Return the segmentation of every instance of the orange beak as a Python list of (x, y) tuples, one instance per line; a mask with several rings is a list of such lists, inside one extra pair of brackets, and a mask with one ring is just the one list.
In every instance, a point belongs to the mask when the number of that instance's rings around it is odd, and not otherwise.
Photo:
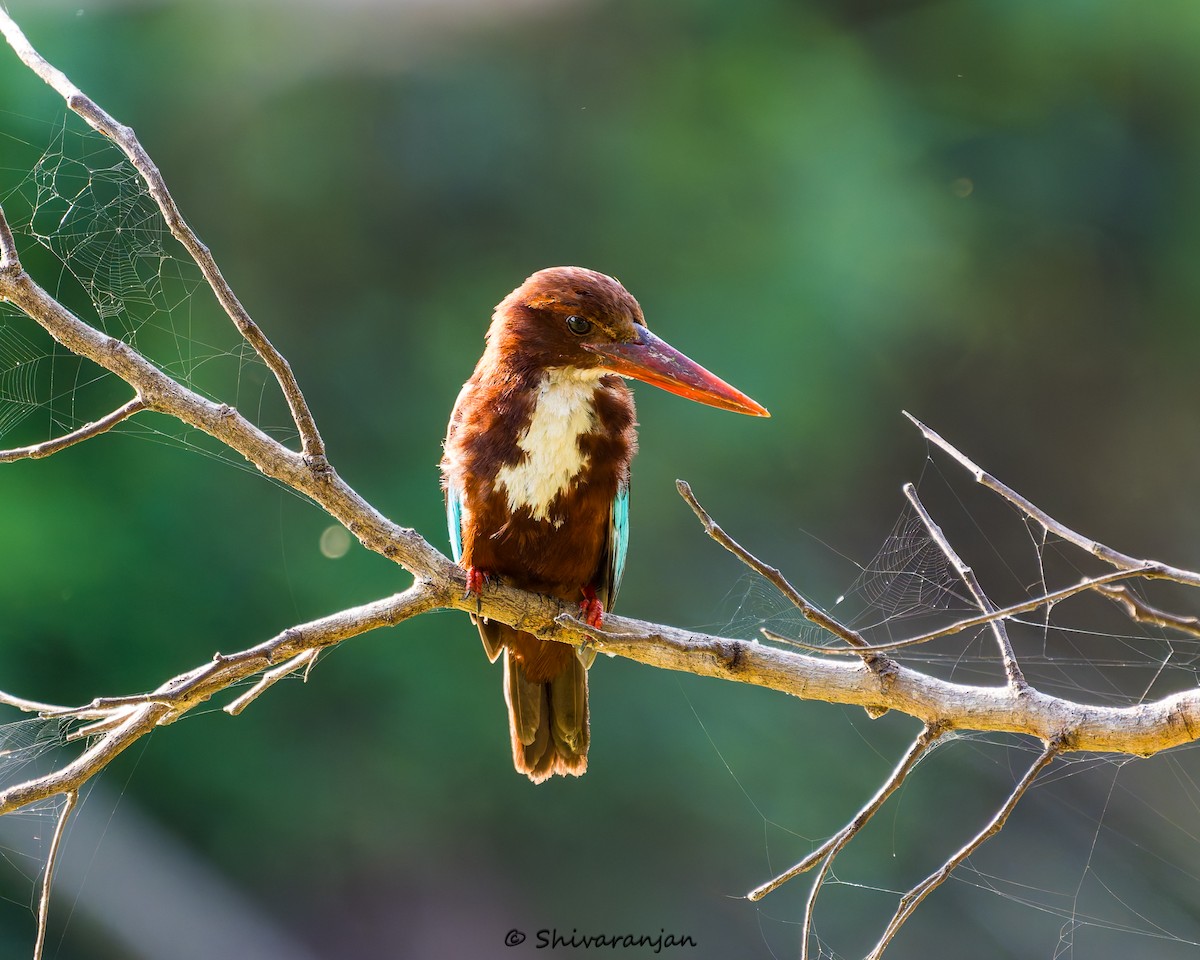
[(628, 343), (582, 344), (583, 348), (597, 355), (603, 368), (618, 374), (646, 382), (689, 399), (722, 409), (760, 417), (770, 417), (769, 412), (755, 401), (676, 350), (643, 326), (637, 325), (638, 340)]

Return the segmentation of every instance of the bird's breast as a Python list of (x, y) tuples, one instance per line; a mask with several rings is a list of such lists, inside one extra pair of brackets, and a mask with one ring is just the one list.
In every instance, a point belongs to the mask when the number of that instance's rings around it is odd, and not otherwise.
[(496, 489), (504, 494), (510, 513), (526, 508), (532, 520), (562, 523), (561, 519), (550, 516), (550, 505), (569, 489), (573, 481), (588, 468), (590, 457), (579, 441), (598, 427), (595, 398), (601, 372), (586, 370), (551, 370), (546, 373), (539, 385), (527, 425), (517, 434), (516, 445), (521, 455), (514, 461), (500, 466), (494, 481)]

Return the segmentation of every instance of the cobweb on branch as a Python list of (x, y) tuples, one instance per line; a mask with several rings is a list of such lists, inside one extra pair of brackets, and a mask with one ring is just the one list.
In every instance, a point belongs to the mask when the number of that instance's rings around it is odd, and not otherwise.
[[(998, 924), (1001, 943), (1056, 960), (1129, 957), (1185, 958), (1200, 947), (1200, 752), (1191, 744), (1144, 760), (1114, 755), (1067, 754), (1035, 783), (1000, 834), (970, 857), (916, 914), (886, 955), (904, 956), (913, 942), (944, 946), (948, 929), (976, 926), (982, 943)], [(1040, 744), (1015, 736), (958, 730), (924, 760), (886, 808), (840, 857), (817, 905), (811, 955), (829, 958), (861, 956), (869, 950), (901, 893), (938, 866), (980, 826), (1040, 750)], [(1019, 664), (1035, 689), (1079, 703), (1131, 707), (1200, 685), (1200, 639), (1131, 620), (1111, 600), (1085, 593), (1008, 619), (1007, 628)], [(808, 570), (783, 570), (799, 591), (876, 644), (920, 635), (980, 613), (961, 580), (907, 501), (901, 496), (898, 518), (878, 548), (857, 564), (813, 539)], [(985, 489), (929, 457), (916, 486), (919, 498), (998, 608), (1018, 604), (1112, 569), (1043, 531)], [(1006, 677), (991, 630), (986, 626), (890, 653), (898, 662), (959, 684), (1002, 685)], [(727, 634), (761, 640), (760, 627), (812, 644), (840, 647), (840, 642), (809, 624), (763, 579), (747, 575), (733, 597), (733, 615), (716, 627)], [(844, 763), (853, 770), (895, 755), (897, 735), (912, 736), (912, 719), (892, 714), (872, 721), (860, 710), (845, 708), (855, 734), (844, 737)], [(825, 817), (764, 815), (765, 861), (773, 867), (798, 860), (823, 837), (838, 829), (824, 802)], [(800, 878), (760, 902), (764, 940), (775, 956), (791, 955), (809, 879)], [(1196, 592), (1160, 582), (1124, 583), (1144, 601), (1183, 615), (1197, 612)], [(832, 568), (845, 570), (847, 586), (819, 596), (806, 586)], [(864, 779), (845, 799), (847, 816), (879, 786)], [(730, 761), (727, 766), (757, 807), (772, 808)]]
[(838, 598), (837, 605), (845, 605), (848, 597), (863, 608), (852, 619), (851, 625), (862, 631), (907, 620), (928, 617), (947, 611), (965, 611), (971, 608), (970, 599), (944, 553), (931, 538), (918, 517), (910, 508), (906, 508), (900, 515), (873, 559), (866, 564), (845, 594)]
[(40, 349), (22, 335), (16, 327), (0, 320), (0, 437), (4, 436), (27, 417), (36, 411), (41, 404), (38, 398), (37, 380), (38, 366), (46, 359)]
[[(0, 819), (0, 927), (33, 930), (41, 888), (42, 876), (47, 864), (51, 839), (66, 799), (61, 796), (29, 805)], [(62, 720), (31, 719), (11, 720), (13, 711), (0, 707), (0, 716), (4, 721), (0, 726), (0, 791), (32, 776), (48, 772), (64, 749), (68, 723)]]
[[(28, 272), (67, 306), (102, 331), (131, 345), (183, 384), (210, 398), (236, 406), (261, 427), (284, 441), (294, 436), (294, 428), (267, 368), (220, 310), (197, 267), (173, 239), (138, 173), (111, 142), (69, 114), (46, 128), (46, 146), (27, 171), (13, 171), (14, 182), (5, 183), (0, 170), (0, 197)], [(109, 372), (60, 348), (34, 322), (7, 305), (0, 305), (0, 447), (22, 446), (59, 436), (103, 415), (130, 398), (129, 388)], [(249, 467), (204, 436), (165, 418), (139, 416), (118, 426), (116, 430), (198, 450), (244, 469)]]

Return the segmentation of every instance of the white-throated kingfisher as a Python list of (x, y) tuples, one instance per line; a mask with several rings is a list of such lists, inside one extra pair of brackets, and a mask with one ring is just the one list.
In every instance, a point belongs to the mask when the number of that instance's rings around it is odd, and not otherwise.
[[(517, 587), (580, 603), (581, 616), (596, 627), (613, 602), (622, 578), (627, 549), (630, 464), (637, 445), (634, 401), (622, 377), (636, 378), (697, 401), (736, 412), (766, 417), (768, 411), (649, 332), (637, 300), (615, 278), (580, 267), (553, 267), (535, 273), (496, 306), (483, 355), (454, 405), (441, 462), (453, 556), (468, 571), (468, 589), (478, 594), (487, 578), (498, 577)], [(475, 620), (490, 661), (504, 654), (504, 686), (516, 769), (538, 783), (555, 774), (581, 775), (586, 769), (589, 734), (587, 672), (592, 655), (568, 644), (545, 640), (479, 616)]]

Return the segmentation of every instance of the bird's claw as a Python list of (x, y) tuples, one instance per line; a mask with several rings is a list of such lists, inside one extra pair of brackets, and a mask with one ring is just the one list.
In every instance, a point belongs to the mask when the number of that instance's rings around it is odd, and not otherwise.
[(488, 573), (471, 565), (466, 571), (466, 591), (464, 595), (464, 599), (474, 596), (477, 601), (477, 614), (481, 607), (481, 595), (483, 589), (490, 579)]
[(583, 590), (584, 598), (580, 603), (580, 619), (589, 626), (598, 629), (602, 628), (604, 611), (603, 605), (597, 597), (593, 588), (586, 586)]

